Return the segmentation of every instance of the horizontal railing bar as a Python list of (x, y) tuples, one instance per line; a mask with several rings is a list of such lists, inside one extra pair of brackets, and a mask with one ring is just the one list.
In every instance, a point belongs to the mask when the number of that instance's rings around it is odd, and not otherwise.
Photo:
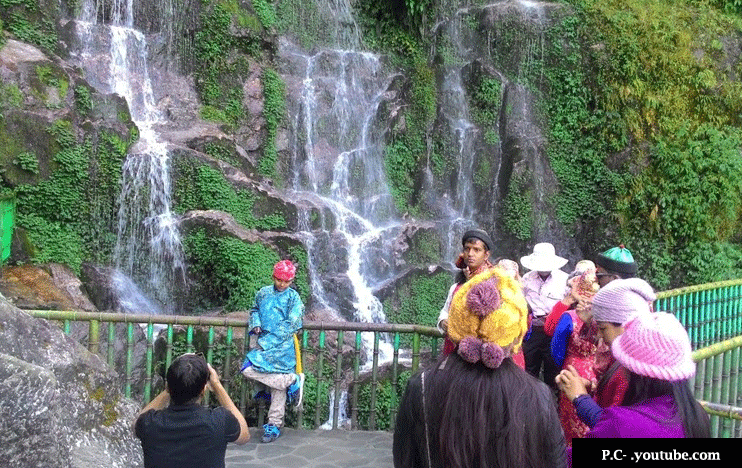
[(657, 292), (657, 299), (665, 299), (670, 297), (683, 295), (688, 293), (704, 291), (726, 287), (742, 285), (742, 278), (739, 279), (723, 281), (683, 287), (665, 291)]
[[(224, 317), (188, 316), (180, 315), (154, 315), (102, 312), (62, 311), (46, 310), (23, 310), (36, 318), (42, 318), (50, 320), (73, 320), (86, 321), (95, 320), (103, 322), (146, 323), (203, 326), (246, 327), (247, 325), (244, 319)], [(443, 336), (437, 328), (411, 324), (398, 324), (354, 322), (303, 321), (303, 328), (309, 330), (354, 331), (416, 333), (427, 336), (439, 337)]]
[(742, 420), (742, 408), (699, 400), (698, 399), (699, 404), (703, 407), (706, 412), (710, 414), (727, 418), (732, 419)]
[(692, 359), (696, 362), (707, 359), (742, 346), (742, 335), (720, 342), (714, 344), (697, 350), (692, 353)]

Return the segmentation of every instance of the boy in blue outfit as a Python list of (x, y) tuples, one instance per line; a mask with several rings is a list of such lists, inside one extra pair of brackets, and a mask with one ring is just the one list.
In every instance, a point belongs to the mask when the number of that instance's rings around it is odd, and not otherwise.
[(264, 432), (262, 442), (272, 442), (280, 436), (280, 430), (283, 425), (288, 388), (289, 397), (299, 405), (302, 397), (304, 374), (296, 374), (297, 363), (294, 336), (302, 326), (304, 307), (296, 290), (289, 287), (295, 276), (296, 268), (289, 260), (283, 260), (274, 265), (273, 284), (260, 289), (256, 296), (249, 322), (250, 334), (258, 335), (257, 346), (247, 353), (243, 366), (242, 373), (245, 377), (261, 383), (270, 389), (270, 407), (268, 413), (268, 423), (263, 426)]

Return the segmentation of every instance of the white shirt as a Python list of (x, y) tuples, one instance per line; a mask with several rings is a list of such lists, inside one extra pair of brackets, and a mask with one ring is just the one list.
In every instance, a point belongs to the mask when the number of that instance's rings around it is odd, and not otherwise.
[(530, 271), (522, 277), (523, 291), (525, 298), (531, 309), (534, 317), (543, 317), (550, 313), (555, 304), (566, 296), (569, 289), (566, 283), (569, 275), (561, 270), (553, 270), (546, 281), (542, 280), (537, 271)]
[(457, 286), (458, 286), (458, 283), (454, 283), (449, 290), (447, 298), (445, 303), (439, 314), (437, 323), (436, 325), (441, 333), (445, 333), (440, 324), (443, 320), (447, 320), (449, 316), (449, 311), (453, 296)]

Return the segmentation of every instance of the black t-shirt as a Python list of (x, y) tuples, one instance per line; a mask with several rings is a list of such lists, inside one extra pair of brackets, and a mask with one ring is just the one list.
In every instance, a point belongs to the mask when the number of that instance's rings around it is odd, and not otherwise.
[(135, 426), (135, 434), (141, 441), (144, 454), (144, 463), (146, 468), (225, 468), (224, 460), (227, 443), (234, 441), (239, 437), (240, 431), (239, 423), (233, 414), (222, 407), (211, 409), (203, 407), (198, 404), (177, 405), (171, 404), (168, 408), (161, 410), (151, 410), (141, 415), (137, 420)]

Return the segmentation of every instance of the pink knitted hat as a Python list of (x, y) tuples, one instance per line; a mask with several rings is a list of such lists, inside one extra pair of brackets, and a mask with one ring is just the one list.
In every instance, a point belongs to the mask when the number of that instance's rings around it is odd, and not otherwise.
[(287, 260), (282, 260), (275, 264), (273, 274), (274, 277), (280, 280), (285, 281), (289, 281), (293, 280), (295, 276), (296, 268), (291, 261)]
[(657, 299), (653, 289), (647, 282), (638, 278), (613, 280), (598, 291), (592, 299), (592, 311), (595, 320), (599, 322), (608, 322), (622, 324), (637, 314), (647, 313), (651, 312), (650, 303)]
[(625, 331), (614, 340), (611, 346), (613, 356), (625, 367), (636, 374), (672, 382), (691, 378), (695, 373), (695, 365), (691, 357), (691, 345), (687, 332), (675, 316), (664, 312), (638, 315), (624, 324)]

